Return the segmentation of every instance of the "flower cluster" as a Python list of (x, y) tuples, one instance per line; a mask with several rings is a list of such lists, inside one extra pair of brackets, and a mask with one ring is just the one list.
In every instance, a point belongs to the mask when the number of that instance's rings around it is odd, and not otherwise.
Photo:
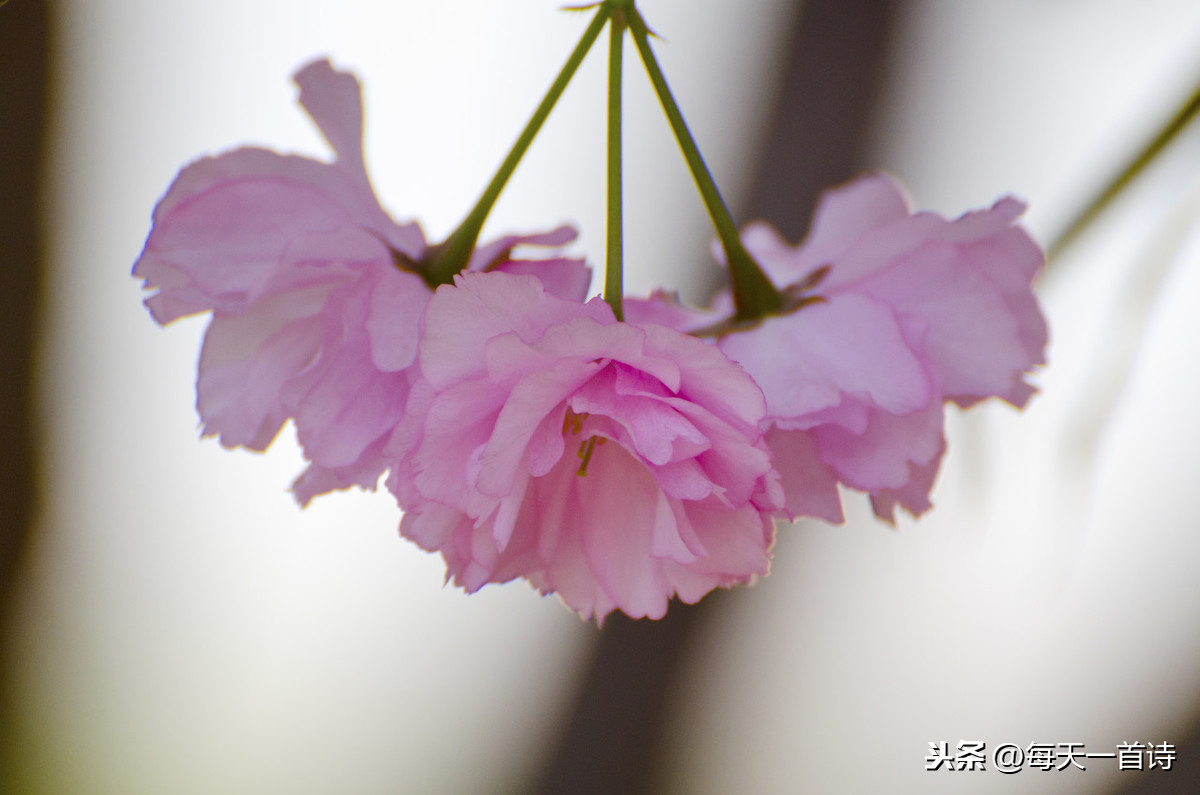
[[(672, 596), (692, 603), (711, 590), (766, 575), (777, 520), (805, 516), (843, 520), (838, 484), (869, 494), (878, 516), (892, 521), (897, 505), (916, 516), (925, 510), (944, 447), (944, 403), (966, 406), (993, 395), (1021, 407), (1034, 391), (1023, 378), (1043, 357), (1047, 331), (1030, 288), (1043, 254), (1016, 222), (1023, 205), (1010, 197), (953, 221), (913, 210), (901, 189), (886, 175), (869, 175), (824, 195), (805, 243), (793, 248), (766, 225), (747, 226), (740, 240), (780, 298), (778, 308), (747, 318), (727, 290), (704, 309), (687, 307), (663, 292), (642, 300), (586, 299), (591, 269), (560, 251), (575, 235), (568, 227), (477, 246), (453, 273), (440, 276), (434, 264), (449, 246), (429, 246), (417, 224), (394, 223), (375, 198), (363, 163), (361, 98), (357, 80), (320, 60), (297, 73), (301, 102), (334, 150), (332, 163), (244, 148), (185, 167), (154, 211), (152, 231), (133, 271), (153, 291), (145, 301), (158, 323), (211, 311), (198, 369), (197, 406), (204, 432), (227, 446), (264, 450), (290, 419), (309, 465), (292, 487), (301, 504), (332, 490), (385, 482), (403, 510), (402, 534), (445, 559), (449, 578), (468, 591), (521, 576), (586, 617), (663, 615)], [(543, 259), (515, 259), (518, 245), (550, 248)]]

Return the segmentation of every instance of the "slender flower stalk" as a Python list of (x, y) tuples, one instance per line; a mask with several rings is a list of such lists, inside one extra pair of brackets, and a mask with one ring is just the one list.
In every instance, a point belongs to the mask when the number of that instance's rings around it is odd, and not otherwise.
[(439, 246), (420, 272), (430, 287), (451, 283), (455, 274), (465, 269), (487, 217), (512, 174), (613, 12), (608, 3), (600, 3), (595, 16), (493, 178), (471, 211), (457, 229)]
[(607, 146), (607, 225), (604, 300), (611, 306), (618, 321), (624, 321), (622, 302), (623, 289), (622, 172), (622, 77), (623, 43), (625, 28), (624, 12), (622, 8), (612, 18), (610, 28)]
[(784, 308), (784, 299), (742, 244), (737, 229), (666, 82), (648, 41), (648, 30), (635, 6), (631, 5), (626, 12), (627, 21), (637, 49), (706, 207), (724, 251), (729, 268), (736, 311), (735, 320), (748, 321), (778, 312)]

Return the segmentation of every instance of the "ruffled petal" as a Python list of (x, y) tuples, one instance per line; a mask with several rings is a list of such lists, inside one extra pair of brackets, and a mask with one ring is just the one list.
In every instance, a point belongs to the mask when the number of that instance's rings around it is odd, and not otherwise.
[(751, 374), (766, 396), (769, 417), (798, 417), (838, 405), (849, 395), (865, 400), (888, 411), (903, 414), (925, 407), (933, 397), (933, 386), (917, 354), (909, 346), (889, 304), (863, 295), (839, 295), (836, 300), (807, 306), (787, 316), (766, 319), (754, 332), (728, 334), (717, 343), (724, 352)]
[(243, 446), (263, 451), (275, 437), (293, 411), (286, 401), (285, 386), (315, 358), (320, 348), (320, 329), (310, 319), (318, 312), (328, 290), (319, 289), (283, 295), (256, 303), (251, 310), (240, 315), (214, 317), (206, 333), (199, 362), (197, 384), (197, 409), (202, 421), (204, 436), (216, 435), (225, 447)]
[(766, 442), (775, 456), (776, 466), (781, 475), (783, 491), (786, 496), (785, 509), (790, 519), (809, 516), (823, 519), (839, 525), (844, 517), (834, 469), (820, 459), (820, 448), (810, 432), (798, 430), (785, 430), (773, 427), (765, 436)]

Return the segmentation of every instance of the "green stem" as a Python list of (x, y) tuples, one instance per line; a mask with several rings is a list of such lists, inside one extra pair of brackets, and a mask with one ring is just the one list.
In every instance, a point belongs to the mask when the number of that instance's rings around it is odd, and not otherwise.
[(734, 223), (666, 82), (648, 41), (648, 31), (636, 7), (631, 6), (627, 12), (627, 21), (637, 49), (711, 219), (727, 259), (738, 320), (750, 320), (781, 311), (785, 300), (743, 246)]
[(604, 299), (611, 307), (618, 321), (624, 321), (622, 302), (623, 290), (622, 172), (622, 65), (625, 24), (623, 11), (619, 11), (611, 19), (608, 84), (607, 166), (607, 224)]
[(423, 278), (431, 287), (452, 282), (454, 275), (466, 268), (486, 219), (510, 177), (612, 13), (608, 3), (601, 3), (597, 9), (597, 13), (495, 175), (472, 210), (460, 225), (435, 252), (422, 271)]
[(1166, 147), (1200, 112), (1200, 86), (1197, 86), (1185, 104), (1156, 136), (1116, 175), (1096, 198), (1076, 216), (1059, 236), (1047, 249), (1047, 258), (1052, 259), (1060, 255), (1098, 216)]

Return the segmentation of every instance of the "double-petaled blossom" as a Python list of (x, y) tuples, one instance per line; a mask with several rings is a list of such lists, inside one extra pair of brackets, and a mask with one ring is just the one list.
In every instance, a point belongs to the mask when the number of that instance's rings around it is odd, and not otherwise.
[(660, 325), (617, 322), (609, 306), (598, 298), (583, 304), (550, 295), (536, 278), (498, 273), (460, 275), (453, 286), (441, 286), (428, 305), (419, 356), (420, 376), (413, 384), (407, 411), (385, 453), (394, 457), (388, 482), (405, 511), (400, 531), (426, 549), (442, 552), (452, 579), (468, 591), (523, 576), (544, 593), (555, 592), (580, 615), (601, 619), (615, 607), (632, 617), (662, 617), (672, 594), (692, 603), (715, 587), (744, 582), (767, 572), (775, 515), (783, 499), (760, 428), (766, 406), (760, 388), (716, 347)]
[[(226, 446), (264, 450), (290, 419), (309, 465), (292, 486), (298, 501), (351, 485), (373, 488), (384, 474), (404, 513), (400, 531), (425, 549), (442, 553), (450, 578), (467, 591), (522, 576), (585, 617), (662, 617), (672, 596), (693, 603), (710, 591), (767, 574), (777, 516), (843, 519), (839, 484), (867, 492), (879, 517), (893, 522), (897, 506), (915, 515), (925, 511), (944, 449), (944, 406), (998, 397), (1022, 408), (1034, 391), (1024, 377), (1044, 360), (1047, 330), (1030, 286), (1044, 255), (1016, 222), (1025, 207), (1012, 197), (954, 220), (913, 211), (901, 187), (884, 175), (870, 175), (824, 194), (805, 242), (791, 247), (768, 225), (751, 225), (741, 235), (744, 246), (781, 295), (776, 297), (745, 260), (737, 261), (740, 313), (727, 289), (704, 311), (659, 294), (648, 301), (624, 301), (625, 322), (600, 298), (584, 302), (591, 270), (575, 259), (514, 260), (517, 245), (560, 247), (575, 238), (571, 228), (503, 238), (464, 254), (496, 192), (491, 188), (446, 247), (429, 246), (417, 223), (394, 223), (374, 195), (364, 164), (361, 90), (355, 78), (319, 60), (296, 73), (301, 102), (336, 155), (328, 162), (248, 147), (200, 160), (182, 170), (154, 211), (152, 231), (133, 271), (152, 292), (145, 301), (158, 323), (211, 311), (198, 369), (197, 404), (204, 431)], [(506, 160), (493, 184), (501, 186), (516, 164)], [(784, 309), (748, 321), (756, 307), (777, 307)], [(545, 120), (540, 108), (527, 131)]]
[[(1030, 285), (1043, 262), (1041, 250), (1015, 222), (1025, 207), (1012, 197), (952, 221), (931, 213), (914, 213), (903, 190), (886, 175), (869, 175), (823, 195), (807, 240), (793, 248), (766, 224), (751, 225), (742, 234), (744, 245), (792, 304), (791, 310), (747, 328), (721, 334), (715, 344), (753, 375), (767, 399), (767, 438), (783, 480), (789, 514), (843, 520), (837, 482), (870, 494), (877, 515), (892, 522), (896, 505), (916, 515), (930, 507), (929, 496), (944, 449), (944, 402), (967, 406), (993, 395), (1022, 408), (1034, 391), (1023, 376), (1044, 360), (1047, 330)], [(643, 304), (627, 303), (627, 315), (637, 318), (655, 318), (686, 330), (698, 330), (732, 315), (731, 297), (720, 294), (710, 312), (696, 313), (662, 296)]]
[[(290, 418), (310, 465), (292, 487), (303, 504), (319, 493), (354, 485), (373, 487), (386, 467), (381, 448), (404, 412), (423, 310), (432, 292), (418, 272), (428, 247), (417, 223), (396, 224), (379, 205), (365, 170), (362, 144), (363, 122), (360, 86), (354, 77), (318, 60), (296, 73), (301, 102), (336, 154), (332, 163), (247, 147), (187, 165), (155, 209), (151, 234), (132, 272), (154, 291), (145, 301), (157, 322), (165, 324), (185, 315), (212, 311), (197, 374), (197, 405), (205, 435), (216, 435), (225, 446), (264, 450)], [(560, 246), (574, 238), (573, 230), (563, 227), (546, 234), (508, 237), (475, 250), (468, 267), (505, 269), (544, 276), (548, 287), (565, 296), (583, 298), (591, 272), (579, 260), (511, 261), (510, 251), (518, 244)]]

